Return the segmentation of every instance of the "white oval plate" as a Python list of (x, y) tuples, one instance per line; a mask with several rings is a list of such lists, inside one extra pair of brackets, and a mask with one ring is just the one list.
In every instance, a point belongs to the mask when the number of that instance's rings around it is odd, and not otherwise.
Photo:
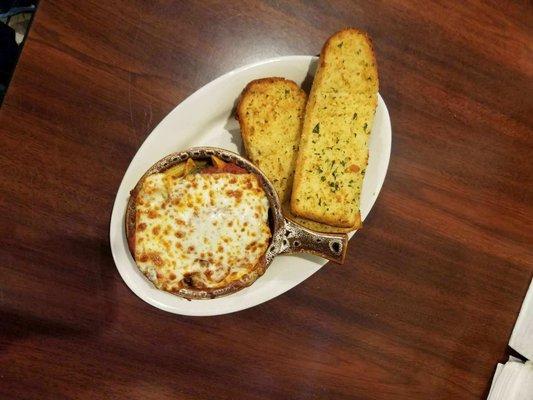
[[(177, 314), (196, 316), (207, 316), (229, 313), (255, 306), (276, 297), (299, 284), (321, 268), (328, 261), (311, 255), (278, 256), (263, 275), (251, 286), (228, 296), (209, 300), (186, 300), (155, 288), (138, 269), (128, 249), (124, 226), (125, 211), (130, 191), (147, 169), (160, 159), (173, 152), (184, 150), (190, 147), (203, 145), (219, 147), (242, 153), (239, 126), (232, 113), (236, 100), (248, 82), (255, 79), (274, 76), (285, 77), (301, 84), (308, 74), (313, 76), (318, 57), (308, 56), (287, 56), (267, 60), (236, 69), (207, 84), (189, 97), (168, 114), (146, 139), (131, 162), (120, 185), (114, 204), (110, 226), (110, 241), (113, 257), (120, 275), (132, 291), (143, 300), (160, 309)], [(363, 186), (361, 202), (362, 218), (366, 217), (371, 209), (383, 184), (389, 161), (391, 145), (391, 127), (388, 111), (380, 95), (369, 145), (370, 155)]]

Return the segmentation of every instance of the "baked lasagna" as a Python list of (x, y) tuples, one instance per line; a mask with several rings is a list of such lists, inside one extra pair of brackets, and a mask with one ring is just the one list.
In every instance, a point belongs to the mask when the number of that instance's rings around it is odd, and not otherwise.
[(212, 157), (210, 162), (189, 159), (166, 170), (148, 175), (140, 182), (132, 193), (135, 220), (128, 232), (129, 246), (138, 268), (157, 288), (189, 298), (207, 298), (232, 292), (250, 284), (259, 276), (263, 274), (266, 267), (264, 255), (269, 245), (271, 236), (268, 218), (269, 203), (258, 176), (234, 164)]

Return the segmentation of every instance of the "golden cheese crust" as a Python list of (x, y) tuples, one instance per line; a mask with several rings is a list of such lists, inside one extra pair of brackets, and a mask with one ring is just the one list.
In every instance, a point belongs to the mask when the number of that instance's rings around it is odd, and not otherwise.
[(188, 173), (184, 162), (164, 172), (151, 174), (144, 178), (134, 193), (135, 222), (128, 235), (130, 249), (141, 272), (159, 289), (182, 295), (197, 290), (214, 296), (251, 284), (266, 268), (264, 255), (269, 245), (271, 236), (268, 218), (269, 204), (258, 177), (250, 173), (231, 173), (211, 167)]
[(291, 210), (295, 215), (337, 227), (354, 229), (360, 226), (360, 195), (368, 159), (368, 142), (377, 105), (378, 79), (376, 62), (369, 37), (364, 33), (355, 29), (345, 29), (331, 36), (322, 49), (318, 67), (306, 109), (295, 173), (291, 202)]

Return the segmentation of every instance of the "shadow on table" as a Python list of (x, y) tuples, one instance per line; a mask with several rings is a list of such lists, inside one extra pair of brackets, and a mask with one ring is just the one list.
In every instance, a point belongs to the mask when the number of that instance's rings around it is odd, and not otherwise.
[(0, 351), (10, 343), (14, 341), (23, 339), (31, 335), (52, 336), (56, 337), (69, 336), (79, 336), (84, 335), (88, 332), (82, 328), (44, 318), (40, 318), (32, 315), (26, 315), (13, 311), (0, 311), (0, 319), (2, 326), (0, 333), (1, 342), (0, 343)]
[[(14, 274), (30, 276), (23, 289), (15, 287), (4, 287), (0, 309), (0, 354), (10, 345), (33, 336), (60, 337), (96, 337), (115, 319), (116, 311), (115, 289), (116, 277), (112, 256), (107, 240), (91, 238), (80, 238), (56, 235), (34, 244), (37, 251), (54, 254), (45, 272), (36, 270), (46, 268), (41, 265), (29, 264), (17, 269), (18, 265), (13, 265)], [(33, 284), (36, 290), (31, 290)], [(44, 275), (48, 276), (43, 280)]]

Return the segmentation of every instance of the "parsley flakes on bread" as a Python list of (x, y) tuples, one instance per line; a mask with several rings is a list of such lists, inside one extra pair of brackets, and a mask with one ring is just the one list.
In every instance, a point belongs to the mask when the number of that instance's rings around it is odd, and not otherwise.
[(291, 203), (291, 211), (298, 216), (337, 227), (355, 229), (361, 226), (360, 205), (360, 196), (366, 167), (368, 160), (368, 142), (377, 105), (378, 81), (377, 67), (370, 39), (365, 33), (355, 29), (346, 29), (336, 33), (326, 41), (321, 53), (319, 63), (307, 104), (295, 172)]
[(265, 78), (252, 81), (245, 88), (238, 103), (236, 116), (239, 122), (247, 157), (261, 169), (272, 182), (281, 200), (284, 214), (290, 219), (312, 230), (324, 232), (348, 232), (361, 227), (359, 204), (363, 180), (368, 158), (368, 141), (377, 104), (378, 78), (376, 64), (370, 40), (366, 34), (355, 29), (345, 29), (331, 36), (323, 47), (309, 100), (295, 82), (282, 78)]

